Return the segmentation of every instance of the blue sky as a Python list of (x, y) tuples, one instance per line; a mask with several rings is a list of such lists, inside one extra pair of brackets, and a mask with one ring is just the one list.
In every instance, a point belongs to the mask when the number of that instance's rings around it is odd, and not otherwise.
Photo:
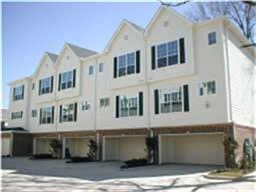
[[(1, 107), (8, 108), (9, 98), (9, 88), (7, 83), (20, 78), (31, 75), (36, 69), (42, 56), (46, 50), (58, 54), (61, 50), (65, 42), (69, 42), (80, 46), (101, 52), (102, 51), (122, 20), (125, 18), (141, 26), (145, 27), (159, 7), (159, 3), (15, 3), (15, 2), (2, 3), (2, 57), (3, 66), (2, 70), (3, 74), (3, 102)], [(184, 5), (178, 9), (185, 10), (188, 5)]]

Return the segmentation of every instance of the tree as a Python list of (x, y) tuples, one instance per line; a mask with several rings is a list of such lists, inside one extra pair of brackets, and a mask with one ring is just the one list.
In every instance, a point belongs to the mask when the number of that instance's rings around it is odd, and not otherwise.
[(255, 35), (256, 21), (256, 3), (249, 1), (225, 1), (221, 2), (195, 2), (195, 7), (196, 9), (197, 10), (193, 9), (193, 14), (191, 11), (190, 14), (195, 21), (201, 21), (205, 20), (212, 19), (219, 16), (226, 16), (236, 25), (237, 25), (246, 38), (252, 42), (251, 46), (255, 46), (255, 43), (253, 43), (256, 39)]

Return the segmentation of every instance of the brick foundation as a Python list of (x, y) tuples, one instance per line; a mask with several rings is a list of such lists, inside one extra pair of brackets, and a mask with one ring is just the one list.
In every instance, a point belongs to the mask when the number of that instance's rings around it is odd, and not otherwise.
[(238, 143), (238, 149), (236, 151), (236, 158), (237, 162), (240, 162), (243, 157), (243, 145), (244, 141), (246, 138), (250, 138), (255, 144), (255, 135), (256, 129), (252, 127), (242, 126), (243, 125), (234, 124), (235, 134), (235, 139)]

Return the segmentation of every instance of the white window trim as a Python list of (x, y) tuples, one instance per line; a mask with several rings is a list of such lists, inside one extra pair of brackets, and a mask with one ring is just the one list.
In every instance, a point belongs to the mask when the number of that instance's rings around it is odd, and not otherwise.
[[(120, 95), (119, 104), (119, 110), (118, 108), (120, 116), (121, 117), (130, 117), (139, 116), (139, 107), (140, 109), (139, 102), (139, 97), (138, 95), (134, 96), (135, 95), (131, 96), (125, 95)], [(130, 114), (129, 100), (133, 98), (136, 98), (137, 100), (137, 106), (136, 115), (129, 116), (131, 115), (128, 114)], [(127, 101), (128, 108), (127, 113), (128, 115), (126, 116), (122, 116), (121, 113), (122, 115), (121, 111), (122, 107), (121, 102), (122, 98), (123, 98), (126, 97), (128, 102)]]

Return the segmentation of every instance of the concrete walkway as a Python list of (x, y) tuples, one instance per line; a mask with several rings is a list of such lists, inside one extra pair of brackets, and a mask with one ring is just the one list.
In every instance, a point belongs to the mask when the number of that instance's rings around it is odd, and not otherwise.
[(120, 162), (106, 162), (67, 164), (62, 160), (29, 160), (26, 158), (2, 158), (3, 191), (8, 192), (12, 192), (16, 191), (23, 192), (67, 192), (75, 192), (114, 191), (118, 192), (127, 191), (143, 192), (152, 191), (189, 191), (193, 192), (198, 191), (226, 191), (231, 192), (236, 191), (251, 192), (256, 191), (256, 174), (253, 173), (239, 180), (234, 181), (216, 180), (209, 180), (204, 178), (203, 175), (209, 171), (218, 168), (211, 166), (174, 165), (150, 166), (120, 170)]

